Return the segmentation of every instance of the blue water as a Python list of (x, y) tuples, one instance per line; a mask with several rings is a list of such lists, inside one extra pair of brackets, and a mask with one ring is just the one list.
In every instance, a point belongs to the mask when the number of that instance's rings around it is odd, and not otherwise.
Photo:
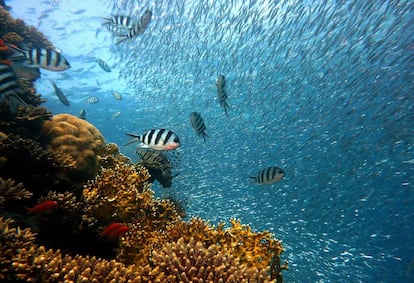
[[(187, 216), (200, 216), (214, 223), (236, 218), (258, 230), (269, 230), (282, 240), (286, 249), (281, 258), (289, 261), (289, 270), (284, 272), (285, 282), (414, 282), (414, 1), (269, 1), (150, 1), (46, 0), (33, 5), (31, 1), (7, 1), (13, 15), (37, 27), (61, 50), (73, 67), (62, 73), (42, 72), (42, 78), (36, 83), (38, 91), (49, 100), (45, 104), (54, 114), (67, 113), (78, 115), (80, 109), (86, 109), (86, 118), (103, 133), (107, 141), (119, 144), (123, 153), (136, 161), (135, 146), (124, 147), (127, 132), (141, 133), (152, 128), (165, 127), (173, 130), (181, 137), (183, 161), (169, 193), (187, 200)], [(147, 9), (152, 9), (153, 18), (144, 34), (135, 39), (116, 46), (116, 40), (102, 25), (102, 18), (115, 14), (126, 14), (138, 17)], [(287, 174), (278, 184), (257, 187), (249, 178), (267, 166), (280, 166)], [(215, 83), (218, 73), (227, 77), (228, 102), (231, 108), (227, 117), (218, 102)], [(206, 143), (193, 132), (188, 117), (193, 110), (202, 113), (210, 138)], [(54, 79), (70, 100), (71, 107), (63, 106), (54, 95), (49, 79)], [(95, 56), (105, 60), (113, 68), (111, 73), (104, 72), (95, 61)], [(96, 104), (87, 104), (85, 98), (96, 95), (101, 101)], [(121, 101), (115, 100), (110, 93), (113, 89), (124, 95)], [(156, 183), (153, 188), (161, 196), (164, 192)], [(118, 118), (112, 118), (117, 111), (123, 112)]]

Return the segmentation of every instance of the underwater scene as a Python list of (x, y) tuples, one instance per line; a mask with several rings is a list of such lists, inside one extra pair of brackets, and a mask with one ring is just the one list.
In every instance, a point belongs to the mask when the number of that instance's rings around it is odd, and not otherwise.
[(414, 282), (414, 2), (410, 0), (317, 0), (313, 1), (231, 0), (142, 0), (1, 0), (0, 14), (0, 282)]

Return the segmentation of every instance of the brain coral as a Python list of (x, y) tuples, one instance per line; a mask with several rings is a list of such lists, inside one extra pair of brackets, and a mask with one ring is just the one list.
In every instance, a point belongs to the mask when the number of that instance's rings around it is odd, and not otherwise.
[(76, 166), (67, 171), (67, 176), (74, 181), (80, 182), (92, 178), (96, 175), (98, 168), (98, 152), (105, 146), (105, 141), (98, 129), (86, 121), (75, 116), (67, 114), (54, 115), (51, 120), (46, 121), (42, 127), (41, 132), (41, 139), (45, 144), (53, 150), (60, 151), (69, 154), (76, 162)]

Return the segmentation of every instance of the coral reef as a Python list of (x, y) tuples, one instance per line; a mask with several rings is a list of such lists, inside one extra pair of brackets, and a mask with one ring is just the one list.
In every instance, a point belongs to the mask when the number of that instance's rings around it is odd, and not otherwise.
[(20, 46), (19, 45), (24, 42), (28, 47), (40, 47), (49, 48), (53, 47), (52, 43), (40, 32), (36, 28), (32, 26), (27, 26), (22, 20), (18, 19), (14, 19), (7, 10), (0, 6), (0, 17), (2, 20), (0, 24), (0, 36), (10, 43)]
[(67, 171), (67, 177), (76, 182), (82, 182), (94, 177), (98, 170), (98, 153), (105, 144), (104, 139), (98, 129), (88, 122), (75, 116), (68, 114), (55, 115), (51, 120), (46, 121), (43, 125), (41, 132), (40, 139), (45, 146), (55, 151), (60, 151), (70, 155), (76, 162), (76, 164), (72, 169)]
[(23, 184), (21, 183), (16, 184), (14, 180), (10, 179), (4, 179), (0, 177), (0, 206), (1, 208), (2, 204), (9, 200), (18, 200), (30, 198), (32, 195), (32, 193), (24, 188)]

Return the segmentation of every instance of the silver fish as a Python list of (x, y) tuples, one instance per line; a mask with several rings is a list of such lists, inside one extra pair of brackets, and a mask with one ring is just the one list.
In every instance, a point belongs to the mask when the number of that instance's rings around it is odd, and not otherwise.
[(162, 129), (153, 129), (146, 132), (142, 135), (130, 134), (126, 134), (134, 138), (131, 142), (127, 143), (126, 146), (134, 142), (140, 142), (140, 148), (149, 148), (157, 150), (172, 150), (176, 149), (180, 146), (180, 142), (179, 138), (175, 133), (170, 130)]
[(68, 100), (62, 91), (56, 84), (53, 80), (50, 80), (51, 83), (54, 88), (56, 96), (57, 96), (62, 103), (63, 104), (67, 106), (71, 105), (70, 104)]
[(95, 104), (99, 102), (101, 100), (97, 97), (95, 96), (91, 96), (85, 99), (85, 101), (86, 103), (91, 104)]
[(230, 108), (227, 102), (227, 93), (225, 87), (225, 79), (224, 75), (220, 74), (217, 79), (217, 93), (220, 105), (220, 106), (224, 108), (225, 114), (228, 115), (227, 110), (229, 108)]
[(206, 140), (206, 137), (210, 137), (206, 134), (206, 127), (204, 122), (200, 113), (196, 112), (192, 112), (190, 115), (190, 121), (193, 128), (197, 134), (199, 136), (203, 137), (205, 143)]
[(258, 184), (272, 184), (276, 183), (282, 179), (285, 175), (284, 171), (280, 168), (275, 166), (273, 167), (269, 167), (259, 172), (257, 176), (253, 177), (249, 177), (255, 180)]
[(85, 120), (86, 118), (86, 111), (83, 109), (81, 109), (78, 117)]

